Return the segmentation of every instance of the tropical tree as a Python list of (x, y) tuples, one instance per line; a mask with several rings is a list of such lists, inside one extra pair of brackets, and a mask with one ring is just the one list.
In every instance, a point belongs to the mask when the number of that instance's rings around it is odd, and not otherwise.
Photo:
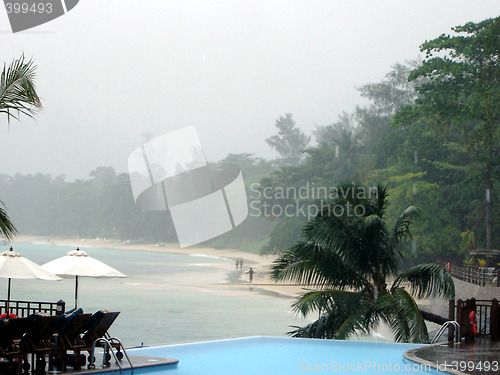
[[(36, 91), (34, 82), (36, 66), (31, 59), (26, 62), (23, 54), (19, 59), (13, 61), (7, 68), (5, 64), (0, 78), (0, 112), (7, 115), (9, 125), (11, 117), (18, 120), (21, 114), (34, 117), (37, 111), (42, 107), (40, 99)], [(10, 239), (17, 233), (16, 229), (10, 220), (5, 209), (0, 206), (0, 234)]]
[[(303, 228), (304, 240), (287, 250), (273, 263), (272, 278), (278, 281), (287, 280), (303, 284), (311, 289), (301, 295), (293, 305), (295, 311), (305, 316), (313, 312), (319, 313), (319, 318), (314, 322), (290, 332), (293, 336), (302, 337), (345, 339), (356, 333), (370, 333), (382, 322), (388, 324), (397, 342), (428, 342), (428, 334), (422, 313), (417, 306), (413, 296), (420, 298), (439, 296), (450, 298), (454, 297), (454, 286), (451, 275), (442, 266), (435, 264), (421, 264), (401, 273), (402, 251), (411, 234), (410, 227), (420, 210), (412, 205), (399, 215), (394, 228), (390, 229), (386, 223), (384, 216), (387, 204), (387, 188), (382, 186), (368, 188), (354, 184), (341, 186), (332, 191), (332, 199), (313, 220), (308, 221)], [(392, 285), (388, 286), (389, 280), (393, 280)]]
[(267, 144), (278, 152), (281, 158), (279, 162), (283, 165), (290, 165), (294, 166), (300, 164), (304, 157), (303, 152), (307, 147), (310, 141), (310, 137), (305, 135), (300, 129), (295, 126), (295, 122), (293, 119), (292, 114), (286, 113), (284, 118), (282, 115), (275, 123), (275, 125), (278, 130), (278, 135), (274, 135), (266, 139)]
[(425, 80), (416, 88), (420, 95), (414, 104), (403, 107), (396, 115), (396, 123), (401, 126), (412, 125), (423, 119), (430, 124), (443, 136), (448, 147), (455, 153), (463, 153), (470, 161), (466, 165), (443, 163), (442, 167), (451, 170), (461, 168), (467, 172), (467, 177), (482, 181), (484, 185), (484, 212), (486, 233), (485, 246), (490, 249), (494, 247), (494, 184), (500, 177), (498, 166), (500, 161), (500, 112), (499, 107), (500, 95), (500, 17), (475, 23), (471, 22), (452, 28), (454, 35), (443, 34), (437, 38), (427, 41), (420, 46), (421, 51), (426, 53), (426, 57), (421, 66), (412, 71), (409, 77), (409, 81)]

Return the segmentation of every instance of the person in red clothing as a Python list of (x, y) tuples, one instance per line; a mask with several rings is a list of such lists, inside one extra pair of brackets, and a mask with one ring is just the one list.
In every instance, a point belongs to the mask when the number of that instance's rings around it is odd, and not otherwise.
[(249, 270), (248, 274), (249, 272), (249, 278), (251, 284), (253, 280), (253, 276), (255, 272), (252, 268), (251, 266)]
[(477, 336), (477, 323), (476, 314), (474, 310), (472, 310), (469, 315), (469, 319), (470, 331), (472, 335), (472, 339), (476, 334)]

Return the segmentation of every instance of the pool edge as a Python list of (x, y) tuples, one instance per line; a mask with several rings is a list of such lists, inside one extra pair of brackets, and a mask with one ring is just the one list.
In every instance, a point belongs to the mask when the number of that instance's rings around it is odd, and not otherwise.
[[(422, 348), (415, 348), (404, 352), (403, 357), (408, 360), (413, 362), (431, 367), (437, 370), (437, 371), (444, 372), (456, 375), (470, 375), (466, 373), (456, 370), (445, 368), (447, 369), (439, 369), (435, 362), (429, 361), (419, 357), (415, 353)], [(440, 346), (444, 343), (436, 343), (434, 344), (426, 345), (425, 348), (436, 346)], [(453, 344), (457, 346), (457, 343)]]

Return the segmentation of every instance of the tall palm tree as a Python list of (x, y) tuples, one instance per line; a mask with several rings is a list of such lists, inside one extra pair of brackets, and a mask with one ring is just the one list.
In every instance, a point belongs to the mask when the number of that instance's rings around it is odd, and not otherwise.
[[(0, 78), (0, 113), (6, 114), (9, 125), (11, 118), (19, 120), (21, 113), (33, 118), (42, 106), (41, 101), (36, 91), (34, 82), (36, 66), (31, 59), (26, 62), (23, 54), (19, 59), (13, 61), (7, 68), (5, 64)], [(17, 233), (16, 229), (10, 220), (5, 209), (0, 206), (0, 234), (10, 239)], [(3, 202), (0, 201), (0, 204), (4, 207)]]
[[(399, 274), (399, 269), (403, 261), (402, 251), (410, 235), (410, 226), (420, 210), (413, 206), (408, 207), (397, 219), (394, 228), (390, 229), (384, 219), (384, 215), (387, 204), (387, 188), (380, 186), (370, 189), (354, 184), (341, 186), (331, 193), (338, 192), (328, 205), (324, 206), (316, 218), (306, 223), (303, 229), (305, 240), (286, 250), (273, 264), (272, 277), (278, 281), (287, 280), (303, 284), (311, 289), (300, 296), (293, 304), (294, 310), (305, 316), (313, 311), (319, 313), (319, 318), (314, 322), (290, 332), (293, 336), (304, 337), (345, 339), (358, 332), (368, 334), (382, 322), (388, 324), (397, 342), (428, 342), (428, 334), (422, 315), (412, 295), (421, 298), (436, 296), (454, 298), (454, 286), (452, 277), (442, 266), (435, 264), (422, 264)], [(388, 287), (387, 282), (393, 278), (392, 286)]]

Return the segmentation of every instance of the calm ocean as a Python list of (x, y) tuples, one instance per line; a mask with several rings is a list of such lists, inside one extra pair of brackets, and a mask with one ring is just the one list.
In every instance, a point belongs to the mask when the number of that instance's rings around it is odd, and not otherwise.
[[(211, 339), (260, 335), (285, 336), (291, 325), (302, 325), (305, 321), (289, 312), (292, 299), (250, 287), (246, 281), (248, 276), (234, 270), (232, 260), (202, 256), (193, 256), (143, 251), (128, 251), (99, 248), (91, 248), (80, 245), (88, 254), (126, 274), (128, 278), (118, 279), (79, 278), (79, 306), (88, 312), (105, 309), (121, 312), (110, 333), (120, 338), (125, 346), (147, 345), (196, 341)], [(16, 300), (66, 301), (66, 309), (74, 307), (74, 279), (63, 279), (62, 281), (12, 280), (11, 299)], [(46, 244), (13, 243), (14, 250), (40, 265), (61, 256), (75, 247)], [(7, 293), (7, 279), (0, 279), (0, 285), (3, 284), (3, 299)], [(235, 283), (242, 282), (241, 287), (214, 285), (228, 282)], [(8, 246), (0, 246), (0, 251), (8, 250)]]

